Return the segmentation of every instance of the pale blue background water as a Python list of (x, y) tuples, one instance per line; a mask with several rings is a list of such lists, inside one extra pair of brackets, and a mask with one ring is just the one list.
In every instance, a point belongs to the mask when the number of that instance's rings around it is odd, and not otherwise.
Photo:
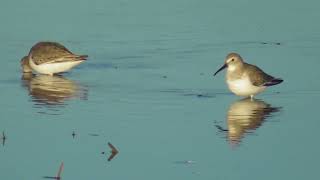
[[(317, 132), (319, 127), (318, 104), (320, 97), (319, 68), (320, 26), (317, 22), (320, 17), (318, 1), (255, 1), (171, 0), (161, 1), (139, 0), (90, 0), (68, 1), (31, 0), (27, 1), (3, 0), (0, 7), (0, 42), (1, 56), (0, 79), (1, 94), (0, 109), (0, 130), (5, 132), (7, 139), (4, 146), (0, 146), (0, 179), (8, 180), (29, 179), (40, 179), (44, 176), (55, 176), (61, 161), (66, 165), (62, 175), (63, 179), (206, 179), (266, 179), (317, 179), (319, 175), (319, 156), (320, 146)], [(225, 55), (231, 51), (239, 52), (249, 63), (256, 64), (272, 75), (282, 78), (286, 81), (257, 97), (279, 111), (267, 114), (261, 126), (254, 127), (240, 137), (240, 142), (232, 143), (228, 137), (228, 132), (222, 132), (214, 126), (228, 129), (227, 112), (240, 99), (229, 92), (224, 82), (224, 72), (213, 78), (212, 74), (222, 65)], [(43, 77), (21, 79), (19, 61), (36, 42), (45, 40), (58, 41), (76, 53), (89, 55), (89, 60), (60, 78), (48, 80)], [(109, 140), (121, 151), (111, 162), (107, 161)], [(74, 130), (77, 135), (73, 140), (71, 135)], [(92, 137), (91, 133), (100, 135)]]

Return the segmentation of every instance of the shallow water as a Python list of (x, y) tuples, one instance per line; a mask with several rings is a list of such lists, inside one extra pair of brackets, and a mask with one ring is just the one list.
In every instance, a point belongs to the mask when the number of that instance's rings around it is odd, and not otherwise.
[[(320, 95), (318, 50), (320, 46), (320, 25), (314, 21), (320, 18), (317, 1), (278, 2), (274, 0), (266, 2), (194, 0), (149, 1), (145, 0), (129, 1), (81, 0), (77, 2), (32, 0), (24, 2), (14, 0), (1, 2), (0, 17), (2, 24), (0, 31), (2, 65), (0, 69), (0, 85), (2, 94), (0, 104), (0, 130), (5, 136), (0, 147), (0, 179), (12, 180), (23, 179), (39, 179), (56, 176), (61, 162), (65, 162), (62, 179), (230, 179), (316, 179), (318, 175), (319, 152), (320, 148), (317, 131), (320, 124), (317, 111)], [(284, 83), (269, 89), (252, 101), (236, 97), (228, 91), (222, 73), (215, 77), (211, 76), (222, 64), (224, 58), (229, 51), (237, 51), (250, 63), (258, 65), (270, 74), (284, 79)], [(67, 73), (56, 77), (21, 75), (19, 61), (29, 50), (32, 45), (41, 40), (58, 41), (76, 53), (89, 55), (89, 60)], [(109, 162), (110, 150), (110, 141), (120, 152)]]

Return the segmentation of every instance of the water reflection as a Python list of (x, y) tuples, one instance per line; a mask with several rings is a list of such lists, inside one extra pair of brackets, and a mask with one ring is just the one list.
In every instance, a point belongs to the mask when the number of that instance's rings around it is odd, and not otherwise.
[[(88, 89), (86, 87), (82, 86), (75, 82), (64, 77), (60, 76), (36, 75), (36, 76), (31, 73), (24, 73), (21, 79), (22, 85), (24, 87), (28, 90), (30, 96), (35, 105), (35, 107), (40, 109), (44, 108), (56, 111), (61, 107), (65, 107), (67, 100), (74, 98), (78, 98), (82, 100), (87, 100), (88, 93)], [(42, 111), (38, 113), (47, 113)]]
[(231, 104), (227, 113), (227, 124), (228, 128), (224, 129), (220, 126), (215, 126), (221, 131), (227, 133), (227, 139), (232, 145), (236, 145), (240, 143), (242, 138), (248, 133), (252, 132), (256, 129), (260, 127), (266, 119), (274, 115), (275, 112), (279, 112), (281, 109), (281, 107), (273, 107), (265, 102), (261, 100), (247, 98), (245, 99), (239, 100)]

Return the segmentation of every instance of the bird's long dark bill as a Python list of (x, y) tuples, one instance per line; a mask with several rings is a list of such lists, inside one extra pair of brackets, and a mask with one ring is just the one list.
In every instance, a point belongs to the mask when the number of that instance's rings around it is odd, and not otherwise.
[(221, 71), (227, 67), (227, 64), (224, 64), (223, 66), (214, 73), (214, 76)]

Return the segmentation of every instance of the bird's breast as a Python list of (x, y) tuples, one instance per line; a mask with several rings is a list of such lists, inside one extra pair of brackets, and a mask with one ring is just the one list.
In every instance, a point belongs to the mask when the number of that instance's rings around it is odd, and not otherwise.
[(235, 94), (241, 96), (246, 96), (255, 95), (261, 92), (266, 88), (264, 87), (254, 86), (251, 82), (249, 78), (250, 77), (241, 77), (243, 78), (235, 79), (227, 79), (227, 83), (230, 90)]

